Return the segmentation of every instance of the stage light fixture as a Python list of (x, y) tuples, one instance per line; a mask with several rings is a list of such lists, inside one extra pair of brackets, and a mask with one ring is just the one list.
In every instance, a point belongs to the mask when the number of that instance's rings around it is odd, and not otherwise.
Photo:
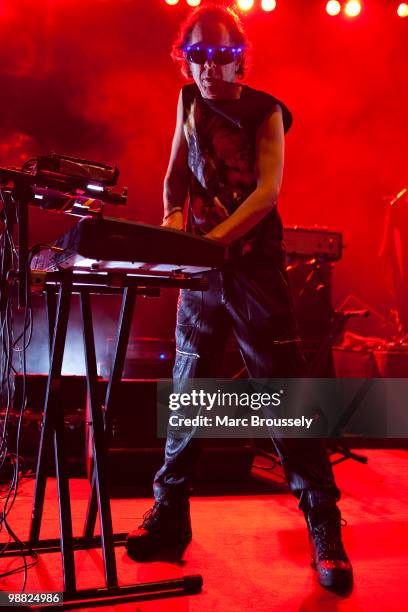
[(276, 7), (276, 0), (262, 0), (261, 5), (262, 9), (266, 12), (270, 12), (273, 11)]
[(406, 3), (400, 3), (397, 9), (397, 13), (399, 16), (400, 17), (408, 17), (408, 4)]
[(171, 5), (169, 6), (173, 6), (177, 4), (178, 4), (179, 0), (165, 0), (166, 4)]
[(192, 7), (196, 7), (200, 5), (201, 1), (202, 0), (186, 0), (188, 5)]
[(346, 4), (344, 9), (345, 13), (348, 17), (354, 17), (358, 16), (361, 12), (362, 8), (361, 3), (357, 0), (349, 0)]
[(341, 5), (339, 1), (337, 0), (329, 0), (326, 5), (326, 12), (331, 16), (337, 16), (341, 11)]
[(244, 11), (248, 11), (252, 9), (254, 5), (254, 0), (237, 0), (237, 5), (240, 10)]

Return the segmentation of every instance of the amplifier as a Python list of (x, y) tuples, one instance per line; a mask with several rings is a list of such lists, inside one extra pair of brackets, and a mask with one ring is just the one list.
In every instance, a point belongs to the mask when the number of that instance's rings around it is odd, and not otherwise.
[[(87, 387), (85, 376), (63, 375), (61, 378), (61, 384), (59, 402), (59, 407), (65, 414), (74, 415), (85, 411)], [(38, 414), (43, 414), (48, 376), (44, 374), (28, 374), (25, 383), (25, 389), (27, 396), (27, 405), (26, 410)], [(15, 411), (19, 411), (23, 399), (24, 377), (20, 374), (16, 374), (15, 379), (15, 386), (13, 402), (13, 407)]]
[[(174, 344), (174, 340), (148, 337), (130, 337), (127, 350), (127, 358), (130, 359), (145, 361), (158, 361), (173, 360), (175, 349)], [(114, 343), (114, 338), (109, 338), (107, 342), (107, 356), (111, 358), (113, 353)]]
[[(19, 429), (20, 413), (16, 410), (9, 411), (6, 422), (7, 438), (7, 455), (16, 454), (17, 436), (19, 434), (19, 452), (21, 463), (21, 468), (25, 473), (29, 470), (35, 470), (37, 461), (42, 425), (42, 414), (26, 409)], [(63, 436), (66, 452), (65, 463), (69, 477), (82, 478), (86, 476), (86, 464), (84, 455), (85, 441), (85, 409), (76, 413), (69, 413), (64, 416), (64, 427)], [(47, 472), (49, 476), (55, 476), (55, 466), (53, 460), (47, 459)], [(3, 425), (6, 419), (6, 411), (0, 411), (0, 421)], [(1, 469), (0, 474), (0, 482), (5, 482), (5, 477)]]
[(341, 259), (343, 247), (342, 234), (338, 232), (331, 231), (317, 227), (313, 228), (307, 228), (295, 226), (293, 227), (284, 227), (284, 241), (286, 246), (287, 254), (291, 257), (298, 257), (305, 258), (316, 257), (330, 261), (336, 261)]
[[(24, 461), (24, 467), (35, 469), (41, 432), (47, 382), (48, 376), (40, 374), (36, 375), (28, 374), (24, 386), (24, 377), (20, 374), (16, 374), (14, 381), (15, 386), (12, 407), (7, 424), (9, 447), (9, 451), (15, 452), (15, 448), (19, 416), (23, 400), (23, 392), (25, 387), (27, 402), (24, 412), (20, 436), (20, 453)], [(64, 414), (64, 442), (67, 454), (66, 460), (68, 473), (72, 477), (83, 477), (86, 473), (86, 464), (84, 458), (85, 438), (85, 416), (87, 385), (85, 377), (81, 376), (66, 375), (61, 377), (61, 384), (59, 396), (59, 408)], [(48, 461), (49, 475), (54, 475), (54, 461)], [(0, 421), (4, 420), (4, 414), (0, 413)]]
[[(136, 337), (129, 338), (123, 374), (124, 378), (137, 378), (150, 379), (171, 378), (175, 351), (175, 344), (173, 339), (167, 339), (147, 337)], [(115, 342), (114, 338), (108, 338), (106, 346), (105, 356), (98, 366), (99, 374), (103, 377), (108, 377), (110, 373)]]

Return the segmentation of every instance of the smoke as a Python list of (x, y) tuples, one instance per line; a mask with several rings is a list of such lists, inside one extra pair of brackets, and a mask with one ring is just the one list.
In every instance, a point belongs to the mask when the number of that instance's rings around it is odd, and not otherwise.
[[(350, 292), (383, 311), (384, 284), (375, 271), (386, 206), (383, 196), (396, 193), (408, 182), (406, 161), (408, 91), (406, 80), (408, 50), (405, 25), (378, 6), (355, 20), (329, 19), (320, 3), (290, 3), (272, 14), (256, 13), (245, 18), (253, 45), (253, 68), (247, 79), (248, 84), (267, 91), (283, 99), (294, 114), (294, 124), (287, 138), (285, 176), (280, 208), (286, 224), (325, 226), (343, 232), (347, 246), (344, 259), (335, 270), (335, 303), (339, 303)], [(28, 156), (54, 151), (117, 164), (121, 171), (120, 183), (129, 187), (129, 204), (122, 209), (108, 208), (112, 215), (158, 224), (162, 214), (162, 180), (166, 169), (174, 126), (178, 91), (183, 82), (168, 53), (182, 13), (161, 3), (120, 0), (36, 0), (2, 0), (0, 7), (0, 111), (2, 119), (0, 134), (0, 164), (18, 164)], [(133, 333), (171, 337), (173, 333), (175, 297), (173, 291), (158, 300), (140, 301)], [(101, 347), (107, 337), (102, 327), (116, 323), (114, 311), (98, 304), (96, 318), (104, 322), (97, 335)], [(72, 346), (79, 347), (83, 340), (72, 337)]]

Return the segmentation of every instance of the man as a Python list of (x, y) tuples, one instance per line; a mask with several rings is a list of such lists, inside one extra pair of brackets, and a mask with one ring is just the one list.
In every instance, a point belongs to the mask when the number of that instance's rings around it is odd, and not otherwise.
[[(251, 378), (300, 377), (306, 374), (287, 283), (281, 221), (276, 208), (282, 178), (284, 150), (284, 133), (291, 125), (291, 114), (282, 102), (269, 95), (239, 83), (238, 78), (244, 75), (248, 45), (239, 20), (231, 10), (218, 7), (204, 7), (192, 13), (182, 27), (179, 39), (175, 44), (173, 54), (182, 61), (184, 74), (195, 81), (181, 90), (178, 104), (177, 121), (168, 169), (164, 184), (164, 226), (183, 231), (183, 206), (188, 194), (188, 231), (229, 245), (231, 258), (223, 269), (208, 274), (209, 288), (207, 292), (181, 291), (177, 311), (175, 380), (215, 377), (229, 329), (234, 332)], [(340, 497), (326, 453), (319, 441), (310, 439), (273, 438), (291, 489), (299, 501), (299, 506), (304, 513), (309, 531), (314, 565), (322, 585), (335, 591), (348, 591), (352, 585), (352, 569), (341, 541), (340, 513), (335, 503)], [(189, 497), (197, 452), (191, 432), (179, 432), (169, 429), (164, 464), (154, 478), (155, 505), (146, 514), (140, 527), (127, 537), (129, 555), (138, 560), (150, 559), (169, 548), (186, 546), (191, 539)]]

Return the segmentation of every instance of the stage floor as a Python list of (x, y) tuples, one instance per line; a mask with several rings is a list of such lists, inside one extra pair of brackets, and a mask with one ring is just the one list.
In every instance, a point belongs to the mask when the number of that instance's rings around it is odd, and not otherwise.
[[(202, 573), (204, 581), (203, 593), (193, 596), (107, 606), (102, 610), (161, 611), (198, 611), (219, 610), (225, 612), (240, 610), (331, 611), (399, 611), (404, 608), (408, 593), (406, 577), (408, 573), (408, 453), (401, 450), (369, 450), (360, 452), (370, 458), (367, 466), (349, 460), (334, 468), (343, 496), (340, 506), (348, 525), (343, 529), (345, 545), (354, 566), (356, 587), (348, 598), (340, 598), (321, 589), (310, 566), (307, 538), (304, 520), (293, 497), (277, 483), (280, 477), (272, 476), (270, 494), (194, 497), (192, 501), (192, 511), (194, 538), (181, 563), (155, 562), (140, 564), (129, 559), (121, 547), (116, 549), (119, 576), (121, 584), (173, 578), (186, 574)], [(43, 554), (37, 565), (28, 571), (27, 591), (52, 591), (62, 589), (60, 554)], [(135, 528), (151, 502), (146, 499), (113, 499), (112, 506), (115, 533)], [(103, 572), (100, 550), (75, 552), (78, 588), (103, 586)], [(34, 481), (23, 481), (15, 506), (8, 522), (21, 538), (27, 538)], [(71, 488), (75, 535), (80, 535), (87, 502), (88, 484), (85, 480), (72, 480)], [(58, 533), (56, 480), (50, 479), (44, 513), (42, 537), (56, 537)], [(0, 589), (10, 591), (20, 590), (23, 577), (21, 573), (0, 580)], [(2, 558), (1, 573), (21, 564), (22, 559)], [(1, 542), (5, 539), (4, 530), (0, 535)]]

